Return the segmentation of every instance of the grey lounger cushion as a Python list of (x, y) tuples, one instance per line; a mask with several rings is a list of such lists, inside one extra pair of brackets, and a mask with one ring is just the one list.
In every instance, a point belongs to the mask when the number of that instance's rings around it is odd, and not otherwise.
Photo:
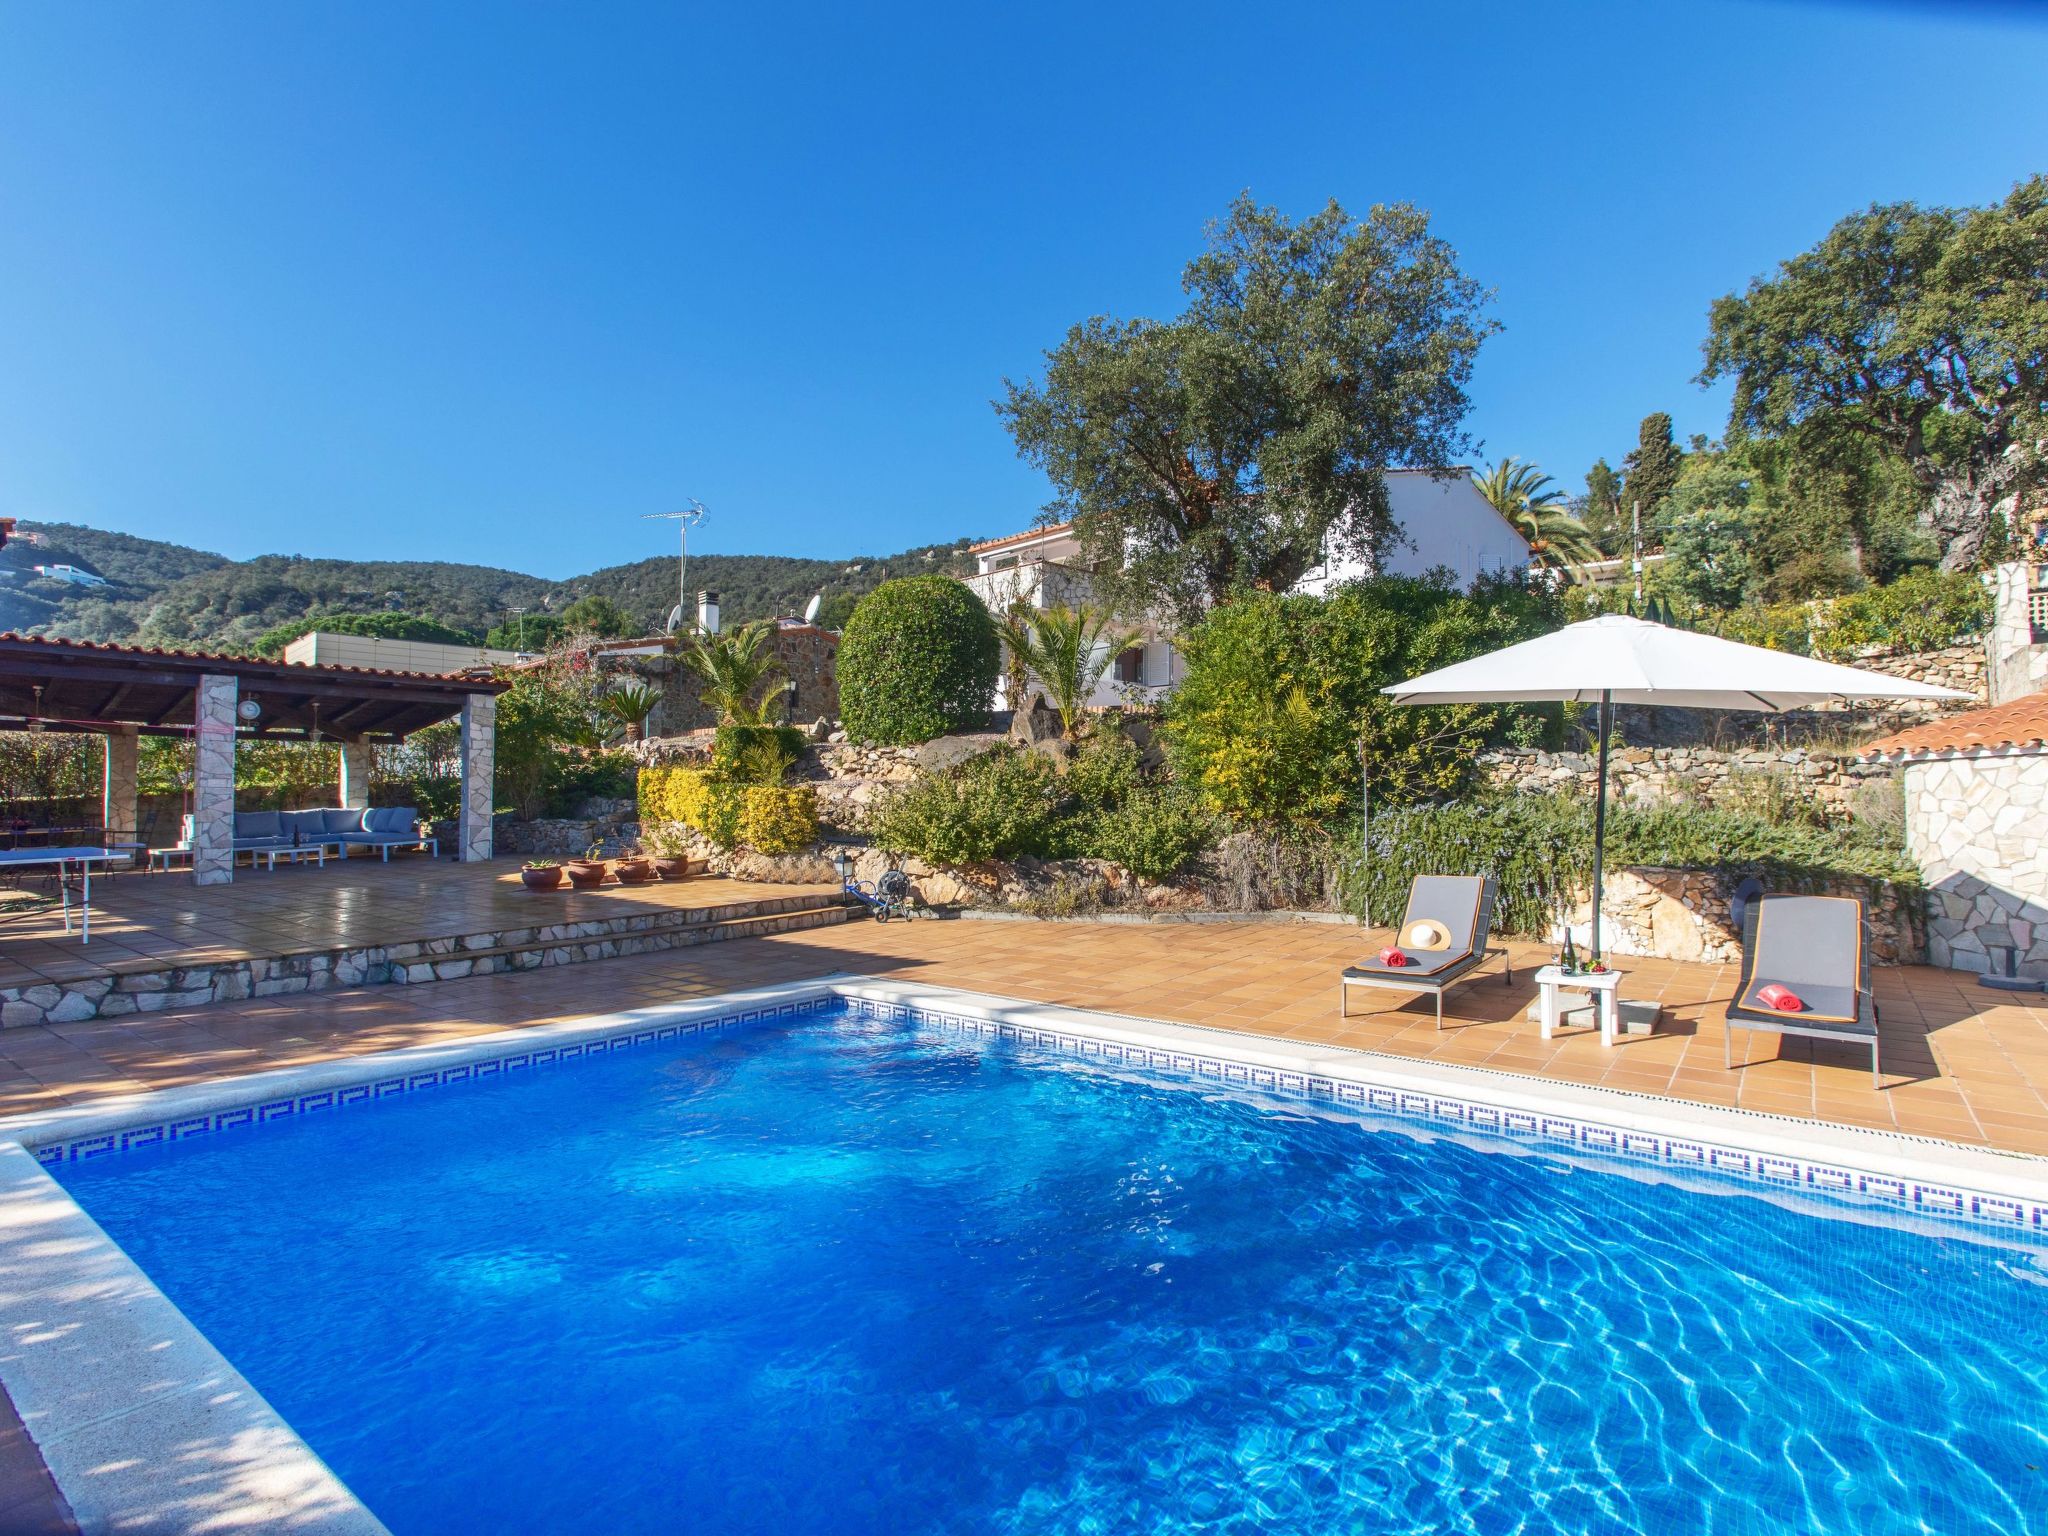
[[(1384, 965), (1375, 953), (1347, 970), (1358, 974), (1424, 981), (1443, 975), (1472, 958), (1476, 947), (1485, 941), (1479, 927), (1485, 884), (1484, 877), (1450, 876), (1420, 876), (1414, 879), (1403, 920), (1395, 936), (1395, 946), (1403, 948), (1412, 963), (1399, 967)], [(1420, 919), (1442, 923), (1450, 937), (1445, 949), (1437, 951), (1414, 950), (1399, 944), (1399, 936)]]
[[(1755, 901), (1745, 919), (1743, 971), (1731, 1014), (1768, 1026), (1771, 1021), (1804, 1029), (1820, 1028), (1852, 1035), (1875, 1035), (1876, 1021), (1864, 1002), (1869, 990), (1869, 964), (1861, 903), (1851, 898), (1767, 894)], [(1756, 996), (1772, 983), (1786, 987), (1806, 1005), (1799, 1011), (1778, 1010)]]

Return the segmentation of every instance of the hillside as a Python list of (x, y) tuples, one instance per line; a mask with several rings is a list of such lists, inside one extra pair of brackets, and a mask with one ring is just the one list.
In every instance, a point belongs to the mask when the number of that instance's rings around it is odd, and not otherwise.
[[(650, 631), (658, 628), (675, 602), (677, 571), (674, 557), (655, 557), (559, 581), (494, 568), (442, 562), (369, 562), (268, 555), (240, 562), (178, 545), (76, 526), (22, 521), (19, 531), (41, 535), (40, 546), (16, 541), (0, 552), (0, 629), (96, 640), (118, 640), (186, 648), (238, 650), (275, 625), (335, 610), (401, 609), (480, 635), (518, 606), (540, 614), (595, 592), (610, 597)], [(689, 560), (689, 587), (717, 589), (728, 622), (798, 612), (814, 593), (859, 595), (895, 575), (970, 569), (963, 541), (886, 556), (827, 561), (778, 556), (704, 555)], [(106, 588), (82, 588), (36, 576), (30, 566), (69, 563), (108, 578)]]

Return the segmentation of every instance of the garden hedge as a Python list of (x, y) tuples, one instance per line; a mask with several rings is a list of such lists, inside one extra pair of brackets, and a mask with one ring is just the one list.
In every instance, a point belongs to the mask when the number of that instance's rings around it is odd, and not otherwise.
[(1000, 660), (1000, 646), (994, 622), (981, 600), (961, 582), (938, 574), (887, 581), (862, 599), (847, 622), (838, 654), (838, 682), (843, 722), (850, 738), (863, 743), (906, 745), (985, 725), (993, 700)]

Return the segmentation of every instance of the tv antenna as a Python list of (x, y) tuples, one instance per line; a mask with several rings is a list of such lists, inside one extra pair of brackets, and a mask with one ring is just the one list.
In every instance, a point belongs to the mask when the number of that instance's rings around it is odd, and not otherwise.
[(686, 507), (681, 510), (642, 515), (644, 520), (672, 520), (677, 522), (679, 531), (679, 573), (678, 602), (669, 615), (666, 631), (672, 635), (679, 632), (688, 609), (687, 574), (687, 533), (692, 528), (700, 525), (709, 512), (702, 502), (694, 498), (688, 498)]

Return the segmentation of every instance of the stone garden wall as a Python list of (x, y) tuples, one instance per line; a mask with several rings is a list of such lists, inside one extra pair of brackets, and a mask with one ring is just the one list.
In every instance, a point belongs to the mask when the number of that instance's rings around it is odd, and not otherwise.
[(1928, 883), (1929, 960), (1938, 966), (1980, 973), (1994, 968), (1994, 950), (2011, 947), (2020, 976), (2048, 980), (2048, 753), (2031, 753), (1911, 763), (1905, 767), (1907, 839)]
[[(1786, 789), (1816, 805), (1831, 822), (1847, 821), (1870, 797), (1872, 786), (1887, 786), (1898, 775), (1895, 766), (1865, 763), (1799, 748), (1723, 751), (1700, 747), (1625, 747), (1610, 752), (1609, 783), (1611, 801), (1638, 806), (1669, 802), (1722, 805), (1759, 790), (1765, 777), (1777, 777)], [(1593, 797), (1597, 782), (1597, 755), (1589, 752), (1552, 753), (1534, 749), (1504, 748), (1482, 752), (1478, 760), (1486, 780), (1496, 787), (1516, 791), (1547, 791)]]
[[(1741, 955), (1741, 931), (1731, 918), (1731, 898), (1743, 877), (1740, 872), (1641, 867), (1610, 870), (1604, 882), (1602, 909), (1603, 948), (1614, 955), (1658, 957), (1680, 961), (1737, 964)], [(1863, 901), (1871, 928), (1873, 961), (1889, 965), (1924, 963), (1928, 953), (1928, 933), (1921, 889), (1841, 875), (1796, 886), (1803, 893), (1848, 896)], [(1580, 943), (1589, 937), (1591, 904), (1589, 891), (1571, 914), (1573, 930)], [(1779, 892), (1791, 888), (1775, 881), (1770, 888)]]

